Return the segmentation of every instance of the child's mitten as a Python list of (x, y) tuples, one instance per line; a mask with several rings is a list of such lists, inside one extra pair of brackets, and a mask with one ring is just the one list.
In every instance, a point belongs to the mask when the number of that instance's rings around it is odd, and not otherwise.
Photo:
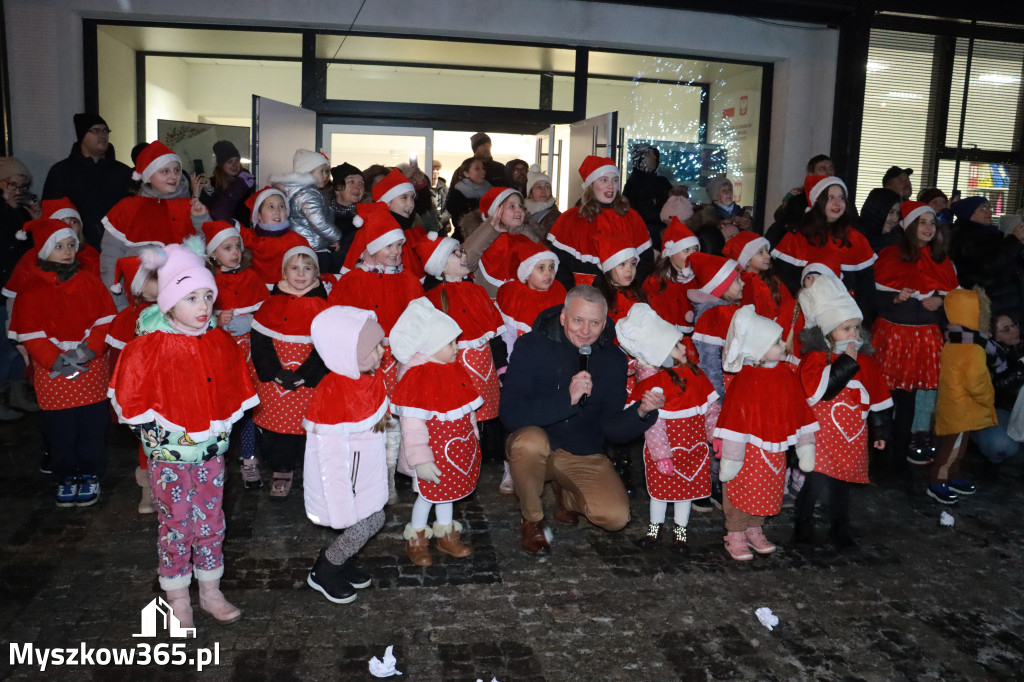
[(426, 462), (415, 466), (416, 475), (419, 479), (437, 484), (440, 483), (441, 470), (432, 462)]
[(657, 460), (656, 465), (657, 471), (663, 475), (671, 475), (675, 470), (673, 462), (671, 458)]
[(815, 443), (805, 443), (796, 447), (796, 451), (798, 458), (798, 464), (801, 471), (808, 473), (814, 470), (816, 448)]
[(743, 460), (723, 459), (721, 461), (719, 476), (719, 480), (722, 482), (726, 482), (733, 479), (739, 472), (743, 464)]

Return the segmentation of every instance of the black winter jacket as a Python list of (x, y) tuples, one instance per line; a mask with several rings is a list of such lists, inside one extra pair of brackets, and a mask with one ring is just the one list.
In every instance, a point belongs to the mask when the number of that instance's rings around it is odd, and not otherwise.
[(1024, 246), (1016, 237), (1002, 234), (996, 227), (983, 225), (969, 220), (961, 220), (954, 224), (954, 233), (951, 241), (950, 254), (956, 267), (960, 286), (968, 289), (978, 285), (984, 288), (991, 301), (992, 315), (1009, 311), (1018, 316), (1024, 311)]
[(594, 389), (585, 406), (571, 405), (569, 387), (572, 377), (579, 372), (579, 351), (565, 335), (559, 319), (563, 306), (557, 306), (540, 313), (531, 331), (516, 341), (503, 384), (499, 416), (506, 429), (513, 431), (528, 426), (539, 426), (547, 432), (552, 450), (560, 448), (577, 455), (592, 455), (604, 452), (605, 442), (624, 443), (640, 436), (656, 422), (659, 413), (655, 410), (642, 419), (638, 413), (639, 402), (623, 410), (627, 397), (625, 385), (627, 364), (626, 355), (614, 344), (614, 327), (610, 320), (593, 348), (589, 363)]

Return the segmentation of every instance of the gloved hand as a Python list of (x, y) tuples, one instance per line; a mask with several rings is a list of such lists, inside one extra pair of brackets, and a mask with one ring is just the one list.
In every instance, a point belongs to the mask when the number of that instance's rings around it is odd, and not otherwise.
[(675, 470), (673, 460), (670, 458), (665, 458), (656, 462), (656, 468), (659, 473), (663, 475), (671, 475)]
[(235, 314), (228, 323), (221, 327), (233, 336), (240, 336), (250, 331), (253, 317), (252, 314)]
[(294, 371), (286, 369), (281, 369), (274, 377), (274, 382), (278, 384), (284, 389), (293, 391), (298, 389), (305, 381)]
[(726, 482), (734, 479), (739, 472), (743, 464), (742, 460), (723, 459), (720, 466), (719, 479), (722, 482)]
[(79, 365), (87, 365), (90, 361), (96, 357), (96, 353), (83, 343), (77, 347), (64, 353), (74, 362)]
[(255, 180), (253, 176), (247, 170), (242, 170), (238, 175), (239, 179), (240, 178), (246, 183), (247, 187), (251, 188), (255, 185)]
[(716, 456), (720, 458), (722, 450), (722, 440), (719, 438), (714, 438), (712, 442), (713, 450)]
[(441, 470), (432, 462), (427, 462), (425, 463), (416, 465), (415, 468), (416, 474), (418, 479), (434, 483), (440, 483)]
[(61, 353), (51, 368), (50, 378), (55, 378), (58, 376), (63, 376), (68, 379), (73, 379), (79, 374), (87, 371), (87, 367), (76, 363), (67, 353)]
[(798, 465), (800, 470), (806, 473), (812, 472), (814, 470), (816, 447), (814, 443), (808, 443), (796, 446), (796, 451), (798, 458)]

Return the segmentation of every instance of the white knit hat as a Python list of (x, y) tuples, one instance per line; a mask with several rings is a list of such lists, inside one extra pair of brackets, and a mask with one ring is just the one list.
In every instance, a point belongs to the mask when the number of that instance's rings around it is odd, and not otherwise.
[(293, 156), (293, 171), (297, 173), (310, 173), (317, 168), (324, 165), (330, 166), (330, 159), (322, 152), (316, 152), (301, 148), (296, 150)]
[(629, 353), (646, 364), (655, 367), (661, 367), (683, 335), (674, 325), (662, 319), (647, 303), (636, 303), (630, 309), (626, 317), (619, 320), (615, 326), (616, 336), (621, 347)]
[(429, 357), (462, 334), (461, 329), (453, 319), (439, 310), (424, 296), (410, 302), (408, 306), (395, 323), (388, 338), (393, 355), (399, 363), (407, 364), (417, 352)]
[(762, 360), (767, 352), (780, 340), (784, 329), (774, 321), (756, 314), (753, 304), (742, 307), (734, 314), (727, 333), (722, 357), (724, 370), (732, 373), (739, 372), (745, 360), (749, 359), (756, 362)]
[(551, 184), (551, 178), (541, 170), (540, 164), (534, 164), (530, 166), (527, 174), (526, 197), (529, 197), (533, 186), (538, 182), (543, 180)]
[(852, 319), (863, 320), (863, 314), (854, 300), (837, 279), (825, 276), (817, 278), (811, 286), (799, 292), (799, 305), (805, 316), (807, 327), (819, 327), (823, 334), (827, 335), (843, 323)]

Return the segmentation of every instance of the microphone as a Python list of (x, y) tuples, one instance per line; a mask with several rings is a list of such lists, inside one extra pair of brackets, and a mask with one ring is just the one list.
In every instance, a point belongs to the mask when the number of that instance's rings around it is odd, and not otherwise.
[[(589, 372), (589, 361), (592, 351), (590, 344), (585, 344), (579, 347), (579, 372)], [(578, 401), (579, 408), (585, 407), (588, 399), (588, 394), (583, 394)]]

